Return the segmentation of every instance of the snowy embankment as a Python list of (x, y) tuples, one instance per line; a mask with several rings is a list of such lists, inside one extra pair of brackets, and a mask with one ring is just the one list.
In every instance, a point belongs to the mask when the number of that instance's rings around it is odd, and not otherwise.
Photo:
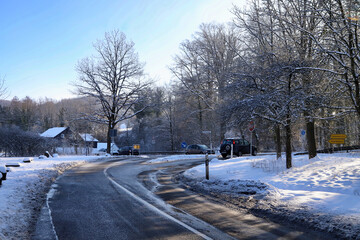
[(0, 166), (11, 163), (20, 163), (21, 167), (11, 167), (7, 175), (7, 180), (4, 180), (0, 189), (0, 239), (29, 239), (36, 216), (45, 200), (47, 191), (54, 180), (66, 170), (77, 165), (90, 161), (94, 161), (104, 157), (84, 156), (69, 156), (65, 157), (59, 157), (40, 159), (36, 158), (30, 163), (23, 163), (23, 158), (0, 158)]
[(201, 165), (188, 170), (184, 174), (184, 179), (193, 189), (205, 191), (213, 195), (221, 196), (232, 202), (236, 202), (241, 207), (246, 207), (255, 212), (309, 224), (316, 228), (331, 232), (342, 238), (360, 239), (360, 153), (339, 153), (335, 154), (321, 154), (310, 161), (306, 155), (293, 157), (293, 168), (286, 169), (285, 160), (276, 160), (275, 155), (248, 156), (224, 160), (213, 159), (210, 163), (210, 180), (205, 180), (205, 166)]
[(159, 158), (150, 160), (149, 159), (148, 163), (156, 163), (169, 162), (181, 160), (191, 160), (200, 159), (204, 159), (204, 155), (203, 154), (201, 155), (173, 155)]

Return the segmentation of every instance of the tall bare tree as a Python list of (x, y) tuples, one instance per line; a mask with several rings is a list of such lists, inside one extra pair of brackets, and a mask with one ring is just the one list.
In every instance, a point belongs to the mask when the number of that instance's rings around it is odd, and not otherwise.
[[(360, 117), (360, 73), (359, 69), (360, 63), (359, 20), (360, 3), (356, 0), (330, 0), (328, 1), (323, 1), (321, 5), (316, 7), (311, 8), (317, 18), (321, 20), (324, 26), (324, 31), (317, 35), (309, 31), (305, 32), (310, 35), (316, 46), (318, 51), (325, 53), (331, 60), (327, 67), (322, 69), (335, 75), (333, 84), (337, 85), (339, 82), (342, 87), (343, 94), (352, 102), (352, 111), (355, 111)], [(347, 109), (344, 105), (341, 110)]]
[(141, 109), (133, 110), (134, 105), (143, 99), (140, 92), (151, 83), (143, 81), (143, 68), (144, 64), (139, 61), (138, 55), (135, 51), (133, 42), (127, 40), (125, 34), (117, 30), (105, 33), (105, 39), (97, 41), (94, 45), (96, 55), (82, 59), (78, 64), (76, 68), (80, 77), (75, 84), (78, 95), (89, 97), (95, 99), (99, 107), (95, 112), (87, 116), (87, 120), (107, 124), (108, 128), (107, 141), (107, 152), (110, 152), (111, 142), (111, 138), (110, 133), (119, 122), (132, 117), (144, 110), (145, 106)]
[(199, 133), (209, 128), (205, 123), (206, 113), (212, 113), (211, 119), (217, 119), (220, 125), (219, 134), (220, 139), (223, 139), (226, 131), (226, 120), (219, 111), (225, 95), (225, 89), (235, 65), (236, 54), (235, 50), (238, 46), (237, 36), (233, 28), (220, 24), (215, 24), (202, 24), (191, 40), (184, 41), (180, 46), (180, 53), (175, 57), (173, 66), (170, 68), (175, 77), (180, 80), (185, 89), (193, 96), (197, 106), (197, 113), (199, 121)]

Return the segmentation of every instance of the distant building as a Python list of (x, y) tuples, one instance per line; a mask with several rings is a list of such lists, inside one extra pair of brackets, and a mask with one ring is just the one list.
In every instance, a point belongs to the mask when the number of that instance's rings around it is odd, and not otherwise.
[(98, 144), (98, 140), (92, 136), (93, 135), (86, 133), (82, 133), (84, 134), (80, 134), (81, 139), (84, 141), (86, 146), (89, 147), (94, 148), (96, 149)]
[(98, 145), (98, 140), (88, 133), (79, 134), (74, 132), (68, 127), (55, 127), (47, 130), (39, 136), (45, 137), (51, 139), (57, 140), (55, 144), (55, 148), (54, 152), (65, 154), (85, 154), (87, 155), (97, 151)]
[(73, 138), (73, 134), (69, 127), (55, 127), (47, 130), (41, 134), (40, 135), (40, 136), (48, 138), (51, 138), (59, 140), (67, 139), (71, 139)]

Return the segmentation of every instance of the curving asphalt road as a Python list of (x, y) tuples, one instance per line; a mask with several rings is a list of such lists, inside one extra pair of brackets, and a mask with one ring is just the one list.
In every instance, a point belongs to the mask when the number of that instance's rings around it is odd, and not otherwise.
[(43, 209), (42, 214), (37, 225), (37, 230), (33, 239), (175, 239), (300, 239), (321, 239), (325, 237), (318, 233), (300, 230), (295, 227), (283, 226), (237, 210), (231, 209), (184, 189), (173, 181), (172, 175), (203, 162), (198, 160), (190, 160), (156, 164), (147, 164), (143, 158), (133, 157), (115, 158), (115, 160), (104, 162), (89, 163), (68, 172), (56, 181), (47, 204)]

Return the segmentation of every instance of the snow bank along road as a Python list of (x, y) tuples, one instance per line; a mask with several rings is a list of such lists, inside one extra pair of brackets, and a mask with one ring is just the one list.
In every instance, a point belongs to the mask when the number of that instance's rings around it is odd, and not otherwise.
[(0, 158), (0, 165), (20, 163), (21, 167), (10, 168), (11, 170), (7, 175), (7, 180), (3, 181), (0, 190), (0, 239), (10, 240), (15, 239), (29, 239), (41, 207), (45, 201), (46, 194), (49, 190), (51, 184), (56, 177), (68, 169), (85, 162), (99, 160), (99, 157), (89, 156), (66, 156), (62, 157), (56, 157), (44, 159), (35, 159), (30, 163), (22, 163), (25, 158)]
[(195, 191), (199, 191), (223, 200), (258, 215), (274, 218), (283, 221), (291, 221), (295, 224), (306, 224), (312, 228), (330, 232), (339, 238), (346, 239), (360, 239), (360, 233), (360, 152), (346, 152), (333, 154), (318, 154), (317, 158), (309, 159), (307, 155), (293, 156), (293, 168), (286, 170), (285, 159), (277, 160), (274, 155), (252, 156), (245, 156), (224, 161), (215, 159), (210, 162), (210, 181), (204, 180), (205, 170), (203, 166), (197, 166), (186, 171), (182, 180)]
[(331, 239), (331, 236), (292, 226), (288, 224), (279, 224), (253, 216), (253, 215), (226, 207), (183, 188), (174, 181), (172, 176), (202, 162), (202, 160), (181, 160), (172, 162), (149, 164), (141, 158), (118, 158), (114, 160), (103, 162), (88, 163), (69, 171), (56, 181), (47, 205), (49, 209), (44, 208), (33, 239), (231, 239), (235, 238), (242, 239), (325, 239)]

